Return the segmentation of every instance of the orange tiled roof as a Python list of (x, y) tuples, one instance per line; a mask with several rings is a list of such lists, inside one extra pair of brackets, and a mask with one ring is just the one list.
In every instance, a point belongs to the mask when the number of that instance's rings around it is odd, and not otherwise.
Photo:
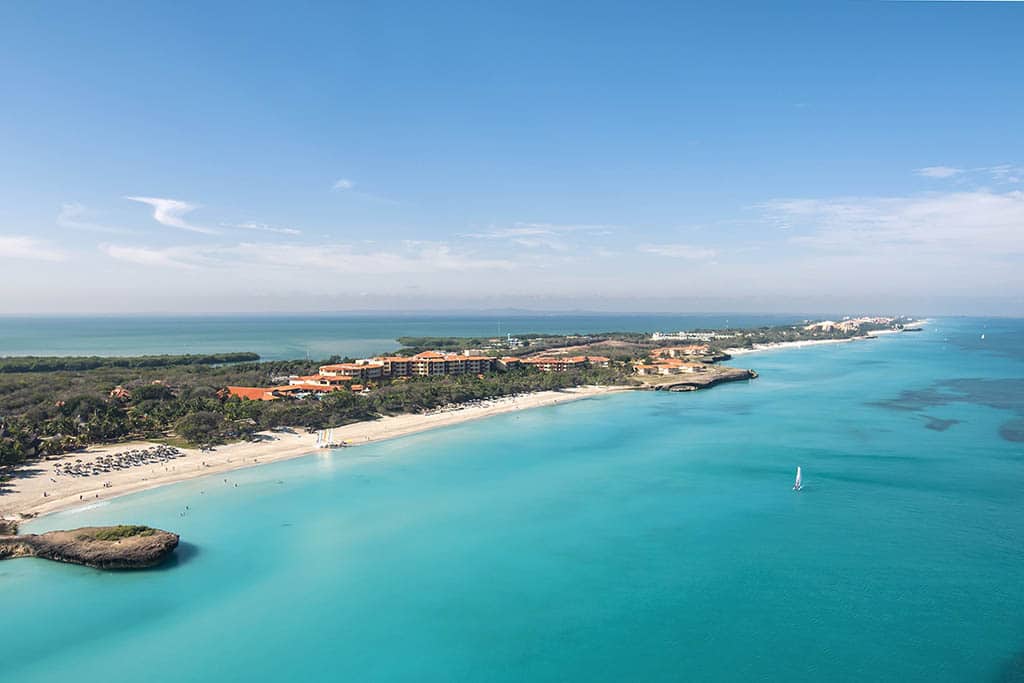
[(271, 389), (255, 387), (250, 387), (228, 386), (227, 388), (230, 395), (251, 400), (273, 400), (277, 398), (271, 394)]
[(269, 390), (274, 392), (285, 393), (312, 392), (318, 392), (325, 393), (337, 390), (337, 387), (326, 386), (318, 384), (298, 384), (285, 386), (275, 387)]

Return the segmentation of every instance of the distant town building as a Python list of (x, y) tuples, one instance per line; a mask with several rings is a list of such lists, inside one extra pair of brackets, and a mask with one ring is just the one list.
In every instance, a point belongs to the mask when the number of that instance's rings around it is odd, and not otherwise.
[(652, 341), (673, 340), (706, 341), (729, 338), (734, 335), (711, 332), (690, 332), (681, 331), (672, 333), (653, 332), (651, 336)]
[(657, 360), (647, 363), (640, 362), (633, 365), (634, 373), (641, 375), (672, 375), (707, 371), (708, 365), (704, 363), (686, 361), (674, 358), (666, 358)]
[(710, 347), (706, 344), (691, 344), (691, 345), (664, 347), (655, 349), (650, 352), (651, 358), (674, 358), (696, 356), (704, 355), (710, 353)]

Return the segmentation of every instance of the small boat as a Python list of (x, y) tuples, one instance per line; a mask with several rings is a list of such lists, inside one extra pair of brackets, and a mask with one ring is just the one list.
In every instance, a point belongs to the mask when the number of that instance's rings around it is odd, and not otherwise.
[(793, 490), (796, 491), (800, 491), (802, 488), (802, 482), (801, 469), (798, 465), (796, 472), (795, 483), (794, 481)]
[(980, 337), (981, 340), (985, 340), (985, 335), (983, 332)]

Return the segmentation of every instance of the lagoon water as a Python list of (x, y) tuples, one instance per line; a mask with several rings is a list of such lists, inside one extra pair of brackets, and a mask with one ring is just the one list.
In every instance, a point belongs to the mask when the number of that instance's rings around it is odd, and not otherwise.
[[(761, 353), (736, 360), (762, 373), (758, 380), (691, 394), (629, 393), (507, 415), (410, 437), (301, 459), (186, 483), (44, 518), (27, 531), (116, 522), (143, 523), (179, 531), (185, 543), (174, 566), (148, 573), (107, 573), (31, 559), (0, 563), (0, 641), (8, 655), (0, 679), (14, 681), (440, 681), (1014, 681), (1024, 675), (1024, 321), (938, 319), (923, 331), (861, 342)], [(789, 490), (797, 464), (804, 466), (805, 491)]]

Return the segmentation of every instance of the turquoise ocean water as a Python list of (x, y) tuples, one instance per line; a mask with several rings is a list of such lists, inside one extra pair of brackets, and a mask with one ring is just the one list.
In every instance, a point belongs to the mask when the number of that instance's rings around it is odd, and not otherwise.
[[(175, 565), (149, 573), (106, 573), (32, 559), (0, 563), (0, 638), (6, 653), (0, 679), (28, 683), (51, 681), (772, 681), (1024, 681), (1024, 321), (938, 319), (924, 331), (863, 342), (763, 353), (736, 360), (762, 373), (758, 380), (691, 394), (629, 393), (511, 414), (411, 437), (286, 462), (181, 484), (46, 518), (28, 526), (33, 531), (97, 523), (142, 522), (180, 532), (185, 543)], [(804, 467), (805, 491), (790, 491), (796, 464)]]

